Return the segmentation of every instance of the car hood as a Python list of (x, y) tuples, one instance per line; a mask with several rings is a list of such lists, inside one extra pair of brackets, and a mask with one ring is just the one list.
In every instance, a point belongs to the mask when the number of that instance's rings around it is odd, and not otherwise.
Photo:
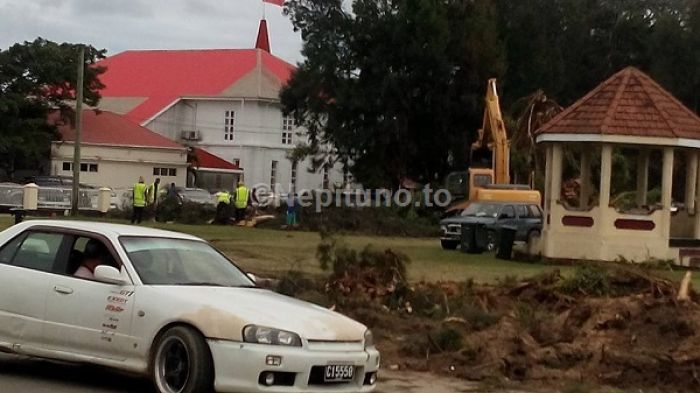
[(364, 339), (365, 326), (349, 318), (328, 309), (266, 290), (254, 288), (186, 287), (153, 287), (172, 301), (187, 305), (184, 313), (180, 315), (180, 319), (190, 322), (199, 327), (209, 338), (240, 339), (244, 327), (251, 324), (290, 331), (298, 334), (303, 338), (310, 340), (335, 341), (360, 341)]
[(440, 221), (441, 225), (458, 224), (484, 224), (488, 225), (496, 222), (496, 219), (491, 217), (485, 217), (461, 216), (459, 217), (450, 218)]

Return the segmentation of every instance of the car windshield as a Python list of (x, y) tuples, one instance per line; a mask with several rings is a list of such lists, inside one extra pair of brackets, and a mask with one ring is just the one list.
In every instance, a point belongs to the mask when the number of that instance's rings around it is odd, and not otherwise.
[(496, 204), (482, 203), (473, 203), (462, 212), (460, 216), (467, 217), (488, 217), (497, 218), (501, 208), (501, 205)]
[(198, 241), (167, 238), (129, 237), (122, 237), (120, 240), (134, 267), (145, 285), (213, 286), (232, 287), (255, 287), (254, 283), (239, 269), (235, 265), (207, 243)]

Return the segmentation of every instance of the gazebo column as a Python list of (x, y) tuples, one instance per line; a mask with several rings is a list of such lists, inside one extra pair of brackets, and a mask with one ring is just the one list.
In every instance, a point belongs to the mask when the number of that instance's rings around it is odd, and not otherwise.
[(670, 147), (665, 147), (663, 153), (663, 165), (662, 190), (662, 197), (661, 201), (663, 209), (663, 214), (662, 233), (666, 238), (670, 238), (671, 213), (673, 178), (674, 156), (674, 149)]
[(581, 159), (580, 178), (581, 176), (580, 193), (580, 198), (579, 207), (583, 209), (588, 208), (591, 194), (591, 158), (589, 149), (584, 147), (582, 152)]
[(549, 203), (551, 191), (552, 165), (552, 145), (546, 145), (545, 158), (545, 184), (544, 207), (546, 212), (548, 213), (550, 209), (550, 205)]
[(602, 145), (601, 158), (600, 191), (599, 202), (599, 206), (602, 213), (605, 213), (609, 207), (610, 203), (611, 184), (612, 164), (612, 146), (608, 144)]
[(641, 207), (647, 205), (648, 182), (649, 174), (649, 160), (650, 154), (649, 150), (645, 149), (641, 149), (639, 152), (637, 166), (637, 180), (636, 201), (637, 207)]
[(562, 175), (563, 151), (561, 143), (555, 143), (552, 147), (552, 166), (550, 197), (550, 206), (555, 206), (560, 199), (562, 182)]
[(685, 204), (687, 213), (691, 214), (695, 213), (696, 201), (695, 202), (698, 169), (698, 153), (694, 150), (687, 153), (686, 168), (686, 187)]
[[(696, 210), (694, 218), (694, 238), (700, 240), (700, 211)], [(697, 176), (695, 189), (696, 193), (695, 197), (695, 201), (696, 207), (700, 202), (700, 176)]]

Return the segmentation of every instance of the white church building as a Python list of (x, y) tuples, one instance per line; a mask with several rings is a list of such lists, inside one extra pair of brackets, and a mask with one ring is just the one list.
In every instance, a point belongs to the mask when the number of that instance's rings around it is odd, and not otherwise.
[(148, 50), (126, 51), (99, 62), (108, 69), (100, 78), (106, 86), (102, 93), (101, 109), (117, 113), (151, 130), (183, 145), (198, 148), (218, 157), (229, 164), (221, 168), (207, 168), (206, 176), (199, 174), (188, 182), (212, 191), (224, 188), (231, 189), (238, 177), (242, 177), (248, 186), (281, 184), (277, 192), (287, 192), (292, 184), (296, 190), (344, 187), (343, 167), (339, 164), (331, 168), (321, 168), (313, 173), (309, 173), (310, 161), (292, 162), (288, 156), (296, 144), (306, 142), (305, 130), (297, 127), (292, 118), (283, 115), (279, 97), (280, 91), (296, 67), (271, 54), (266, 21), (262, 19), (255, 49), (187, 50)]

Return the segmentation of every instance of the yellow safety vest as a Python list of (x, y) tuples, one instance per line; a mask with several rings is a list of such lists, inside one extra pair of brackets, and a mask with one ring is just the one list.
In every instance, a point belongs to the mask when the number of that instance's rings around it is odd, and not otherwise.
[(133, 191), (133, 207), (146, 207), (146, 196), (147, 188), (146, 184), (142, 183), (135, 183)]
[(237, 187), (236, 194), (235, 207), (238, 209), (243, 209), (247, 207), (248, 203), (248, 190), (245, 186)]
[(221, 203), (230, 204), (230, 199), (231, 197), (229, 193), (227, 192), (221, 192), (217, 194), (218, 196), (218, 202)]

